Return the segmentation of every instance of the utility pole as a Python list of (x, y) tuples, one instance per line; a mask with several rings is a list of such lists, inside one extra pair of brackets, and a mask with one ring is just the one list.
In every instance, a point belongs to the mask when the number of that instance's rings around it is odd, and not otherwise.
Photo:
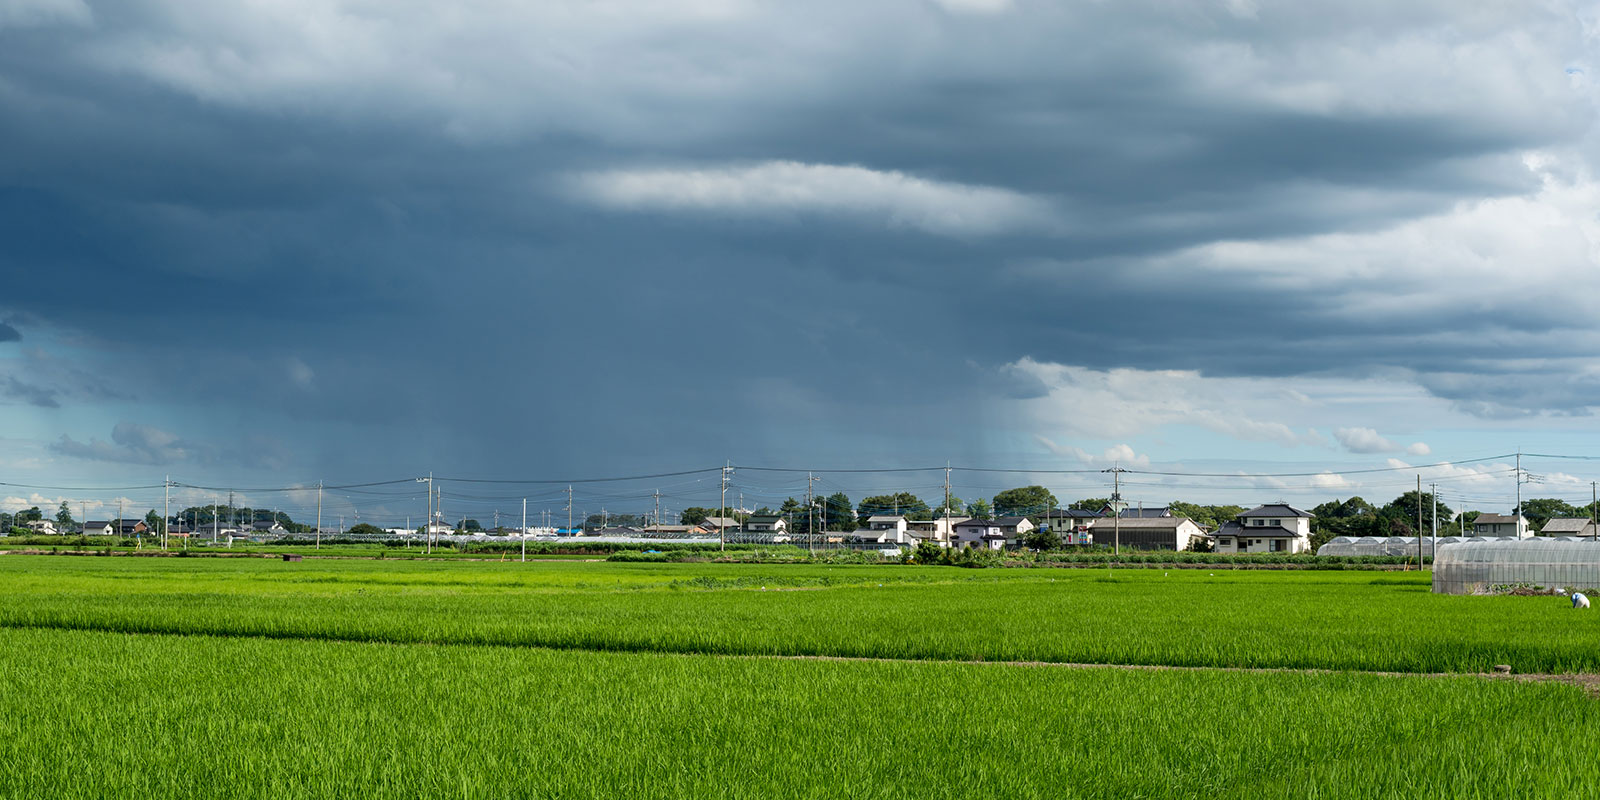
[(1420, 474), (1416, 475), (1417, 487), (1417, 518), (1418, 562), (1419, 572), (1422, 567), (1422, 558), (1423, 554), (1422, 545), (1422, 497), (1420, 479)]
[(219, 539), (217, 507), (214, 502), (212, 506), (213, 518), (213, 544), (215, 545)]
[(658, 488), (654, 493), (655, 502), (654, 515), (654, 520), (655, 532), (659, 535), (661, 531), (660, 502), (660, 492)]
[(816, 546), (815, 509), (813, 487), (814, 475), (808, 470), (807, 506), (808, 512), (808, 531), (811, 535), (809, 537), (811, 545), (811, 554), (814, 559), (816, 553)]
[(425, 552), (431, 555), (434, 517), (433, 496), (433, 477), (430, 471), (428, 478), (417, 478), (416, 482), (427, 484), (427, 516), (425, 520)]
[(1432, 517), (1431, 521), (1432, 539), (1432, 552), (1431, 556), (1436, 562), (1437, 554), (1438, 522), (1438, 514), (1437, 483), (1430, 485), (1432, 500)]
[(566, 510), (568, 515), (568, 534), (572, 536), (573, 530), (573, 489), (570, 483), (567, 490), (568, 497)]
[(1515, 516), (1513, 520), (1513, 530), (1515, 536), (1520, 537), (1521, 503), (1520, 499), (1521, 493), (1521, 488), (1523, 477), (1520, 465), (1520, 460), (1521, 456), (1519, 447), (1516, 463), (1516, 499)]
[(1114, 555), (1120, 555), (1120, 512), (1123, 506), (1120, 495), (1120, 475), (1127, 470), (1118, 466), (1101, 471), (1111, 473), (1114, 477), (1114, 490), (1111, 499), (1111, 508), (1117, 514), (1113, 518), (1114, 544)]
[(1597, 496), (1597, 481), (1591, 481), (1592, 494), (1591, 513), (1591, 539), (1593, 540), (1600, 535), (1600, 525), (1597, 525), (1597, 514), (1600, 514), (1596, 507), (1600, 505), (1600, 496)]
[(523, 497), (522, 506), (522, 521), (521, 528), (519, 532), (521, 541), (521, 559), (524, 564), (526, 561), (526, 547), (527, 525), (527, 499)]
[(168, 520), (170, 516), (170, 489), (172, 484), (170, 480), (170, 475), (167, 475), (164, 480), (164, 507), (162, 521), (161, 544), (163, 551), (167, 550), (168, 546)]
[(729, 476), (731, 472), (731, 462), (726, 462), (721, 474), (721, 487), (718, 525), (720, 549), (725, 551), (726, 541), (725, 529), (726, 515), (726, 498)]
[(320, 549), (320, 535), (322, 520), (322, 503), (323, 481), (319, 480), (317, 499), (317, 516), (315, 533), (316, 549)]
[(953, 514), (951, 507), (951, 490), (950, 483), (951, 469), (948, 459), (945, 470), (944, 485), (944, 512), (943, 516), (944, 534), (944, 541), (948, 544), (953, 532), (951, 521)]

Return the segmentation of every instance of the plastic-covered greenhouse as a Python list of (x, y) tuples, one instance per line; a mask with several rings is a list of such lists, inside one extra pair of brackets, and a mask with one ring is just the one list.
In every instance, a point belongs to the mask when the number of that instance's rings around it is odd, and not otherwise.
[(1600, 589), (1600, 544), (1591, 539), (1572, 537), (1536, 537), (1525, 539), (1504, 539), (1491, 541), (1475, 538), (1446, 546), (1442, 541), (1433, 567), (1433, 589), (1435, 593), (1468, 594), (1492, 593), (1500, 587), (1524, 586), (1543, 589)]
[[(1400, 556), (1416, 558), (1418, 551), (1418, 539), (1414, 537), (1335, 537), (1318, 549), (1317, 556)], [(1511, 537), (1463, 537), (1449, 536), (1436, 539), (1439, 546), (1467, 541), (1505, 540), (1509, 541)], [(1434, 540), (1425, 536), (1422, 540), (1422, 553), (1430, 558), (1434, 553)]]

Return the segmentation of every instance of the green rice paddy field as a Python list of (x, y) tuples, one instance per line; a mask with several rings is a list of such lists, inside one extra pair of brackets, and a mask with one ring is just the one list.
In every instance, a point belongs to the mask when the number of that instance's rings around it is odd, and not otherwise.
[(1562, 597), (1435, 597), (1424, 573), (1100, 570), (974, 570), (914, 566), (318, 561), (2, 556), (0, 569), (0, 797), (795, 797), (1596, 797), (1600, 701), (1568, 683), (1478, 677), (1497, 663), (1528, 674), (1600, 671), (1600, 616), (1568, 609)]

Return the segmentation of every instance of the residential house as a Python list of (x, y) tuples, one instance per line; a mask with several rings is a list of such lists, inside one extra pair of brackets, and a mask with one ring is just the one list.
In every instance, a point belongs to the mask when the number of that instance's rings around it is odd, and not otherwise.
[(142, 535), (148, 531), (148, 527), (143, 519), (115, 519), (108, 524), (113, 535), (130, 536)]
[(1063, 544), (1074, 545), (1084, 545), (1091, 544), (1093, 540), (1091, 529), (1095, 522), (1103, 517), (1101, 513), (1091, 510), (1070, 508), (1062, 510), (1053, 510), (1044, 515), (1041, 521), (1043, 528), (1057, 534)]
[(907, 544), (916, 540), (910, 532), (910, 523), (905, 515), (895, 514), (884, 515), (873, 515), (868, 518), (865, 526), (855, 531), (854, 536), (860, 540), (884, 543)]
[(995, 518), (993, 522), (999, 525), (1008, 543), (1013, 542), (1021, 536), (1036, 529), (1034, 523), (1025, 516), (1004, 516)]
[(111, 521), (86, 521), (83, 525), (82, 533), (85, 535), (112, 535), (114, 531)]
[(1190, 518), (1178, 516), (1140, 518), (1103, 518), (1095, 521), (1093, 528), (1095, 541), (1103, 545), (1116, 545), (1120, 547), (1143, 550), (1192, 550), (1195, 544), (1209, 539), (1204, 530)]
[(1233, 520), (1219, 526), (1213, 535), (1218, 553), (1296, 553), (1310, 551), (1310, 521), (1313, 514), (1284, 504), (1272, 504), (1258, 507), (1240, 514)]
[(259, 520), (252, 523), (250, 529), (252, 534), (283, 535), (289, 532), (277, 519), (270, 520)]
[(43, 519), (26, 521), (22, 526), (37, 534), (54, 535), (58, 533), (54, 520)]
[(954, 526), (968, 519), (967, 517), (952, 517), (927, 520), (907, 520), (907, 532), (913, 540), (918, 542), (925, 541), (930, 541), (944, 547), (950, 546)]
[(1552, 518), (1547, 521), (1540, 531), (1540, 536), (1574, 536), (1586, 538), (1595, 538), (1596, 532), (1596, 527), (1590, 518)]
[(1124, 519), (1133, 518), (1148, 518), (1171, 517), (1172, 513), (1169, 507), (1159, 507), (1145, 508), (1141, 506), (1124, 508), (1119, 514), (1108, 504), (1101, 509), (1100, 516), (1118, 516)]
[(736, 532), (739, 528), (739, 524), (736, 518), (715, 516), (711, 516), (704, 519), (700, 524), (701, 527), (712, 533), (717, 533), (721, 531), (725, 531)]
[(742, 527), (743, 532), (757, 534), (781, 534), (787, 532), (788, 522), (780, 515), (753, 515), (746, 520)]
[(650, 525), (643, 530), (646, 535), (667, 536), (680, 536), (685, 537), (703, 535), (707, 530), (697, 525)]
[(1003, 548), (1007, 540), (1005, 528), (999, 520), (966, 519), (953, 525), (951, 547), (978, 547), (998, 550)]
[(1472, 536), (1485, 536), (1527, 538), (1532, 535), (1527, 518), (1519, 514), (1513, 516), (1488, 513), (1482, 513), (1473, 521)]

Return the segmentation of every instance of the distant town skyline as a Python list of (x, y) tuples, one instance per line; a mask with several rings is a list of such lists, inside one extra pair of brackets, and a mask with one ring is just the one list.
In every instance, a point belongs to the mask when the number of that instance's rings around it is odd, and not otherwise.
[[(0, 391), (0, 508), (147, 499), (166, 476), (185, 484), (185, 504), (235, 491), (304, 509), (307, 487), (437, 475), (498, 480), (644, 475), (738, 464), (816, 470), (852, 496), (903, 488), (932, 501), (942, 478), (833, 471), (922, 467), (1083, 471), (960, 476), (960, 497), (1040, 482), (1065, 501), (1110, 493), (1106, 467), (1146, 470), (1123, 494), (1136, 502), (1312, 503), (1355, 495), (1383, 503), (1415, 484), (1416, 466), (1474, 509), (1510, 512), (1516, 485), (1506, 454), (1533, 453), (1525, 495), (1584, 500), (1600, 473), (1600, 318), (1590, 308), (1600, 286), (1594, 18), (1587, 5), (1187, 4), (955, 0), (779, 5), (743, 0), (557, 5), (480, 2), (446, 14), (423, 5), (0, 1)], [(739, 474), (739, 488), (768, 506), (804, 491), (804, 473)], [(639, 512), (654, 484), (590, 485), (583, 506)], [(344, 512), (404, 516), (412, 488), (345, 496)], [(478, 514), (531, 490), (487, 483), (458, 500)], [(717, 491), (687, 475), (671, 506), (701, 505)]]

